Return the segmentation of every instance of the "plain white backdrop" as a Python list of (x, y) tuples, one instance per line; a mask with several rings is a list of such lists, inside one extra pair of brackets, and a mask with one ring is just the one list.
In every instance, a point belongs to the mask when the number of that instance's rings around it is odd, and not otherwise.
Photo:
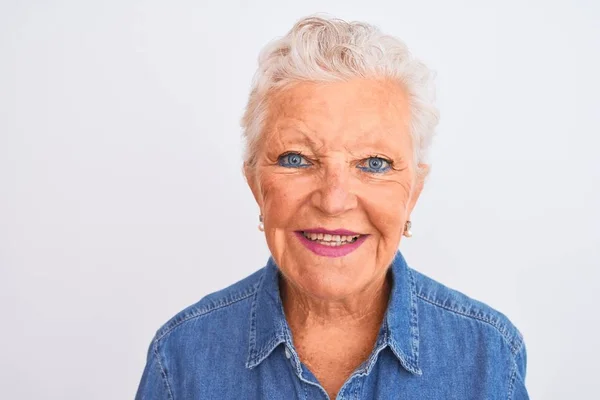
[(524, 334), (529, 356), (527, 383), (532, 399), (596, 399), (600, 352), (599, 271), (600, 261), (600, 78), (600, 4), (594, 1), (291, 1), (46, 1), (0, 0), (0, 385), (3, 399), (133, 399), (144, 366), (147, 348), (158, 326), (182, 308), (262, 267), (269, 255), (263, 236), (256, 228), (259, 212), (241, 174), (240, 121), (260, 48), (270, 40), (285, 33), (299, 17), (318, 12), (372, 23), (407, 42), (413, 53), (437, 72), (438, 99), (442, 117), (432, 154), (433, 171), (412, 219), (415, 236), (400, 247), (412, 267), (504, 312)]

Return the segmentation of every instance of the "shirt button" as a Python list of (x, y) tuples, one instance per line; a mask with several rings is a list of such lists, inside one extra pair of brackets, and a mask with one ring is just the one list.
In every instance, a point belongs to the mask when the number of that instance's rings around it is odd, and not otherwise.
[(291, 354), (288, 348), (286, 346), (285, 351), (285, 355), (287, 359), (288, 357), (288, 360), (291, 356)]

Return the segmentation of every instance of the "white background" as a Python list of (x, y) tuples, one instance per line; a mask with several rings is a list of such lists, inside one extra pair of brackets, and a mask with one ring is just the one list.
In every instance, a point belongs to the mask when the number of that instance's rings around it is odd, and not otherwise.
[(600, 98), (600, 7), (596, 1), (325, 1), (321, 0), (283, 1), (45, 1), (1, 0), (0, 7), (0, 385), (3, 399), (130, 399), (134, 396), (153, 334), (170, 316), (208, 293), (231, 284), (264, 265), (269, 252), (257, 227), (257, 209), (241, 174), (240, 120), (259, 51), (266, 42), (287, 32), (298, 18), (316, 12), (371, 22), (406, 41), (414, 53), (436, 71), (441, 121), (432, 154), (433, 172), (412, 219), (415, 236), (400, 246), (411, 266), (504, 312), (524, 332), (529, 358), (527, 384), (533, 399), (593, 399), (597, 393), (600, 326), (599, 298), (600, 196)]

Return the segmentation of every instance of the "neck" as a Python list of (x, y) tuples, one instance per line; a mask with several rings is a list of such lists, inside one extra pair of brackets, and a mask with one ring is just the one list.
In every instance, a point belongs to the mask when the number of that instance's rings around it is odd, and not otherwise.
[(292, 331), (296, 329), (308, 329), (312, 327), (333, 328), (341, 327), (345, 329), (359, 328), (363, 329), (367, 327), (378, 330), (386, 310), (391, 290), (391, 285), (388, 275), (384, 274), (381, 278), (375, 281), (359, 292), (341, 298), (331, 299), (316, 298), (290, 283), (282, 276), (280, 280), (280, 290), (284, 310)]

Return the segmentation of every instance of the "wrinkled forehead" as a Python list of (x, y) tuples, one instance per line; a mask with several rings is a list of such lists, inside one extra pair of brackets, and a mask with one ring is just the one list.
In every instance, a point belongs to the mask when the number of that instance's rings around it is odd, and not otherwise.
[(396, 152), (411, 152), (410, 119), (408, 97), (404, 89), (395, 82), (379, 80), (356, 79), (351, 81), (324, 83), (303, 82), (284, 89), (273, 95), (269, 100), (269, 113), (264, 133), (267, 144), (293, 144), (297, 142), (305, 142), (319, 148), (355, 148), (376, 146)]

